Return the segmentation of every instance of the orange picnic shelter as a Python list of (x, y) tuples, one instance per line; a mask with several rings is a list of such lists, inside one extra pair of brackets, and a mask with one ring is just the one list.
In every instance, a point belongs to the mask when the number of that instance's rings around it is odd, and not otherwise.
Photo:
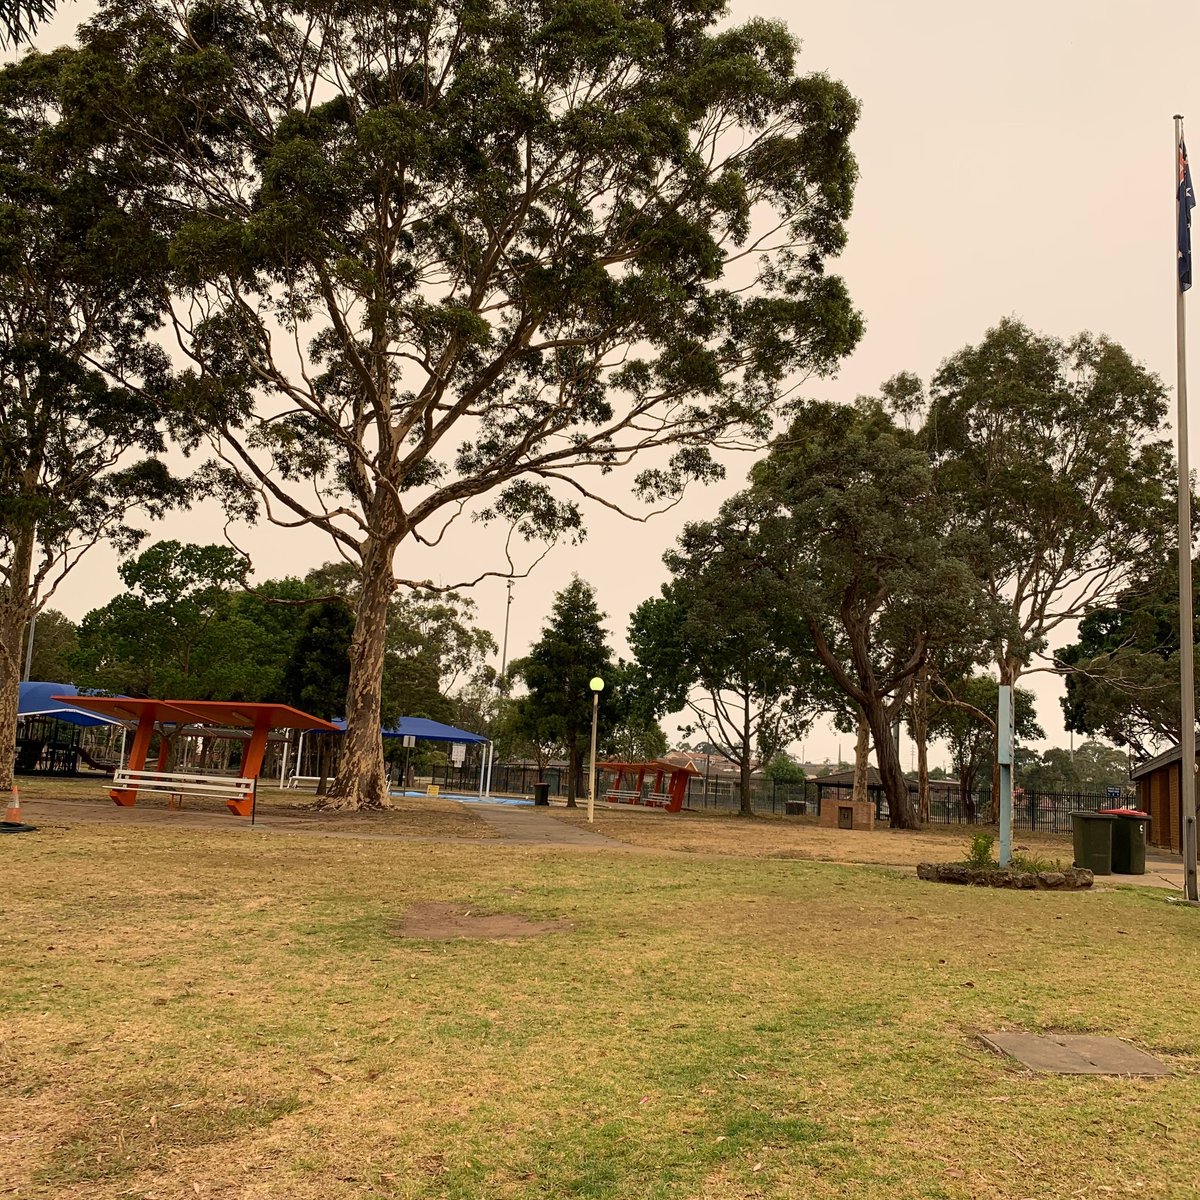
[[(338, 726), (284, 704), (88, 696), (71, 696), (70, 701), (74, 706), (112, 718), (137, 724), (125, 768), (113, 780), (119, 784), (125, 778), (126, 786), (114, 786), (108, 793), (117, 805), (128, 806), (135, 805), (138, 791), (136, 776), (154, 774), (144, 770), (156, 725), (189, 726), (193, 725), (249, 729), (251, 734), (242, 758), (241, 773), (246, 780), (256, 781), (261, 769), (269, 735), (272, 730), (293, 729), (339, 732)], [(240, 793), (226, 800), (227, 807), (238, 816), (252, 816), (253, 795)], [(170, 744), (164, 738), (159, 753), (157, 772), (164, 772)]]

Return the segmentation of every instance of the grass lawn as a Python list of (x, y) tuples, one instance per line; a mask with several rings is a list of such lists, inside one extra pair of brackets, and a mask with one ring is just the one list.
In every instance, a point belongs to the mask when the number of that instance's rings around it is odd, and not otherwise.
[[(0, 838), (5, 917), (0, 945), (0, 1197), (471, 1198), (1007, 1198), (1196, 1197), (1200, 1171), (1194, 1128), (1200, 1037), (1193, 1004), (1200, 977), (1200, 915), (1146, 888), (1068, 895), (959, 889), (926, 884), (899, 872), (786, 858), (550, 851), (506, 845), (280, 837), (239, 826), (216, 831), (90, 821), (48, 821), (39, 833)], [(1093, 1031), (1125, 1037), (1168, 1061), (1178, 1073), (1165, 1081), (1030, 1076), (979, 1047), (974, 1030), (1005, 1028)], [(411, 906), (431, 901), (567, 923), (560, 932), (510, 941), (400, 938), (397, 926)]]
[[(962, 825), (930, 826), (919, 832), (893, 831), (883, 823), (870, 832), (838, 830), (818, 825), (816, 817), (777, 817), (758, 815), (749, 820), (726, 811), (682, 811), (676, 814), (635, 806), (597, 806), (593, 828), (607, 836), (641, 847), (709, 854), (914, 866), (920, 861), (958, 861), (964, 857), (974, 828)], [(1047, 860), (1057, 859), (1069, 866), (1073, 858), (1071, 837), (1018, 831), (1013, 846)], [(556, 806), (545, 811), (570, 824), (587, 826), (586, 801), (574, 810)]]
[[(315, 809), (316, 797), (313, 791), (281, 789), (267, 785), (259, 787), (256, 818), (298, 830), (380, 832), (400, 836), (488, 839), (496, 836), (470, 807), (450, 800), (421, 796), (394, 796), (392, 809), (386, 813), (327, 813)], [(129, 824), (128, 818), (149, 811), (161, 812), (168, 809), (168, 794), (142, 791), (133, 809), (123, 809), (113, 804), (107, 792), (112, 782), (98, 775), (93, 778), (66, 779), (21, 777), (19, 790), (24, 801), (50, 799), (89, 804), (96, 809), (96, 818)], [(187, 796), (184, 802), (184, 812), (229, 815), (223, 798)]]

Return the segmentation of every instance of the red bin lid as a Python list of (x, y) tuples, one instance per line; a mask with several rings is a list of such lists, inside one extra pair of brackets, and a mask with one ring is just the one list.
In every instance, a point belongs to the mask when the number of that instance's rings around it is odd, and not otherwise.
[(1100, 814), (1136, 818), (1148, 820), (1150, 817), (1150, 813), (1130, 808), (1107, 808), (1098, 810)]

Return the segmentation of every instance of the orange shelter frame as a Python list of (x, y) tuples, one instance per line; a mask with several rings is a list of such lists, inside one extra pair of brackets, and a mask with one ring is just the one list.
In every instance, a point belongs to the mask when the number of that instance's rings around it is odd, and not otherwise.
[[(136, 699), (117, 697), (73, 696), (69, 701), (75, 706), (122, 720), (138, 722), (125, 767), (133, 772), (144, 769), (156, 724), (190, 725), (194, 724), (246, 728), (252, 731), (243, 756), (241, 774), (243, 778), (256, 779), (260, 773), (269, 733), (273, 729), (295, 729), (340, 732), (337, 726), (287, 705), (214, 701)], [(238, 816), (250, 817), (253, 802), (251, 797), (232, 797), (226, 801), (227, 807)], [(113, 789), (108, 792), (115, 803), (122, 806), (134, 806), (137, 795), (137, 788)], [(168, 744), (164, 739), (156, 769), (164, 770)]]
[[(611, 803), (628, 803), (660, 808), (672, 813), (680, 812), (686, 798), (689, 778), (700, 774), (698, 770), (689, 764), (682, 765), (658, 760), (644, 762), (626, 762), (612, 761), (596, 763), (596, 772), (616, 775), (616, 779), (599, 798)], [(644, 793), (645, 784), (648, 777), (653, 779), (649, 794)]]

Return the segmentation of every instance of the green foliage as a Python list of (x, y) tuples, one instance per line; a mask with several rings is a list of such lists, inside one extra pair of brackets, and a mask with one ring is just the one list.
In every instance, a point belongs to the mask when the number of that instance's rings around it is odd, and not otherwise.
[(266, 492), (279, 519), (324, 530), (372, 584), (360, 607), (362, 641), (379, 637), (379, 599), (391, 590), (394, 555), (407, 539), (435, 541), (465, 506), (531, 540), (582, 536), (584, 497), (604, 499), (609, 474), (646, 450), (663, 449), (656, 463), (609, 493), (651, 508), (720, 473), (711, 449), (729, 439), (765, 439), (795, 376), (829, 373), (860, 337), (862, 322), (826, 261), (843, 247), (856, 172), (848, 141), (859, 107), (843, 86), (821, 74), (797, 74), (798, 42), (780, 23), (759, 19), (731, 27), (721, 6), (693, 0), (643, 9), (602, 4), (396, 4), (358, 0), (348, 9), (304, 2), (229, 3), (191, 13), (149, 0), (111, 0), (84, 33), (85, 46), (110, 54), (110, 69), (89, 94), (107, 111), (132, 114), (131, 135), (157, 155), (185, 224), (172, 236), (169, 261), (180, 297), (177, 331), (193, 364), (175, 393), (195, 439), (217, 428), (241, 475), (216, 467), (209, 479), (241, 516)]
[(55, 13), (57, 6), (56, 0), (8, 0), (0, 10), (0, 49), (16, 48), (23, 43), (31, 44), (37, 27), (51, 18)]
[(1031, 751), (1021, 755), (1016, 765), (1015, 775), (1018, 783), (1028, 791), (1103, 793), (1110, 787), (1129, 788), (1129, 761), (1127, 752), (1090, 739), (1072, 751), (1061, 748), (1049, 748), (1040, 754)]
[(1012, 870), (1036, 874), (1042, 872), (1061, 871), (1064, 865), (1061, 859), (1043, 856), (1023, 851), (1010, 855), (1010, 866)]
[(665, 734), (656, 721), (651, 683), (639, 665), (621, 659), (611, 668), (602, 697), (608, 724), (606, 735), (600, 745), (599, 754), (624, 761), (649, 761), (659, 758), (669, 750), (669, 744)]
[(723, 505), (715, 521), (686, 525), (676, 548), (663, 557), (673, 576), (659, 596), (640, 605), (631, 618), (629, 638), (656, 713), (686, 709), (705, 739), (740, 770), (742, 812), (750, 813), (750, 777), (754, 762), (768, 759), (803, 732), (813, 713), (806, 686), (812, 679), (802, 652), (808, 638), (802, 622), (792, 610), (777, 565), (759, 537), (759, 510), (746, 496), (739, 496)]
[(804, 783), (807, 777), (802, 767), (785, 753), (781, 752), (771, 757), (764, 770), (765, 776), (774, 782), (783, 783)]
[(349, 676), (349, 647), (354, 627), (353, 613), (340, 601), (327, 601), (306, 610), (303, 627), (284, 669), (282, 679), (282, 694), (287, 703), (327, 720), (342, 716), (345, 710), (346, 688)]
[[(1179, 685), (1178, 573), (1174, 555), (1153, 571), (1145, 572), (1110, 604), (1091, 609), (1079, 623), (1077, 641), (1056, 653), (1055, 662), (1065, 672), (1066, 694), (1061, 700), (1067, 729), (1079, 733), (1101, 735), (1147, 758), (1163, 743), (1178, 744), (1180, 716)], [(1193, 563), (1194, 579), (1200, 576)]]
[(163, 541), (122, 564), (119, 571), (128, 590), (84, 617), (78, 629), (78, 646), (72, 661), (75, 682), (81, 686), (127, 695), (204, 699), (260, 700), (271, 683), (261, 675), (264, 643), (261, 626), (247, 619), (235, 601), (235, 592), (245, 579), (246, 565), (240, 554), (228, 547)]
[(786, 580), (788, 607), (805, 623), (816, 657), (846, 704), (861, 710), (869, 725), (893, 822), (910, 827), (917, 818), (892, 743), (890, 726), (908, 696), (912, 680), (932, 651), (976, 644), (987, 622), (978, 582), (946, 533), (948, 513), (927, 453), (916, 437), (896, 425), (877, 402), (864, 401), (855, 406), (810, 403), (752, 473), (752, 494), (761, 509), (756, 535)]
[(995, 840), (993, 835), (983, 832), (978, 832), (973, 835), (969, 844), (965, 861), (968, 866), (978, 869), (988, 869), (997, 865), (993, 856)]
[(37, 617), (30, 676), (34, 680), (69, 682), (72, 678), (71, 660), (77, 646), (77, 627), (68, 617), (53, 609), (44, 609)]
[(939, 489), (950, 499), (953, 528), (990, 600), (1008, 616), (994, 641), (994, 657), (1003, 682), (1011, 682), (1036, 657), (1046, 655), (1049, 635), (1061, 624), (1117, 597), (1141, 563), (1162, 561), (1173, 536), (1173, 461), (1169, 441), (1162, 437), (1166, 397), (1162, 383), (1111, 340), (1084, 332), (1068, 340), (1036, 334), (1015, 319), (1004, 319), (977, 345), (964, 348), (941, 365), (925, 395), (914, 376), (899, 376), (886, 390), (890, 404), (902, 411), (924, 417), (920, 435), (936, 466)]
[[(953, 771), (959, 781), (961, 796), (972, 796), (979, 785), (981, 772), (990, 771), (995, 755), (995, 725), (999, 701), (999, 683), (988, 675), (973, 675), (940, 685), (940, 698), (931, 706), (928, 736), (946, 741), (950, 751)], [(1040, 739), (1046, 735), (1036, 719), (1034, 694), (1028, 689), (1017, 687), (1014, 691), (1015, 700), (1014, 725), (1017, 742)]]
[[(550, 617), (527, 657), (511, 664), (512, 673), (523, 680), (529, 692), (517, 700), (513, 728), (518, 735), (534, 743), (558, 743), (566, 747), (569, 763), (568, 804), (574, 800), (585, 749), (589, 743), (594, 699), (588, 683), (596, 675), (608, 681), (615, 674), (593, 587), (575, 575), (569, 585), (555, 596)], [(598, 710), (599, 729), (608, 737), (613, 724), (612, 712), (602, 692)]]
[[(155, 186), (164, 176), (112, 125), (111, 113), (72, 102), (98, 67), (96, 54), (64, 49), (48, 54), (30, 53), (0, 69), (0, 417), (0, 696), (0, 785), (6, 785), (15, 731), (15, 683), (20, 671), (20, 644), (31, 617), (92, 546), (106, 540), (128, 553), (143, 537), (142, 517), (158, 517), (189, 494), (163, 461), (168, 358), (150, 334), (159, 325), (165, 286), (169, 212)], [(7, 8), (9, 35), (23, 36), (25, 18), (48, 9), (38, 4)]]

